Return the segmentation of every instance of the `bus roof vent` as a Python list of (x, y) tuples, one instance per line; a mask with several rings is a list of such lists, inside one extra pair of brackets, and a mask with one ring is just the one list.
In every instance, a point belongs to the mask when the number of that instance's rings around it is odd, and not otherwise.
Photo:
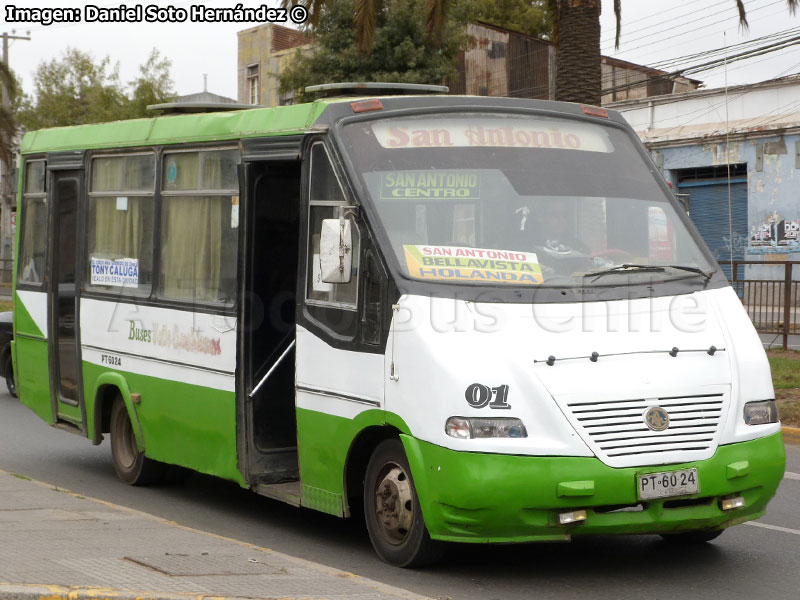
[(368, 95), (372, 96), (434, 94), (447, 94), (449, 90), (448, 86), (421, 84), (378, 82), (344, 82), (342, 83), (332, 83), (309, 86), (304, 89), (309, 93), (314, 92), (323, 93), (327, 96), (361, 96)]

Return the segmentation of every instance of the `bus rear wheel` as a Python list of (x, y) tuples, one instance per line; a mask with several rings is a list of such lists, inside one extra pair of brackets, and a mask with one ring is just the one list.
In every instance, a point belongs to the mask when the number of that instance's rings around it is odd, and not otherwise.
[(371, 456), (366, 472), (364, 486), (364, 510), (366, 524), (371, 541), (378, 555), (389, 564), (400, 567), (418, 567), (434, 563), (441, 558), (444, 548), (443, 543), (431, 540), (424, 522), (418, 498), (407, 459), (400, 440), (392, 439), (380, 443)]
[(148, 458), (138, 448), (127, 408), (122, 397), (117, 397), (112, 407), (110, 422), (110, 429), (113, 465), (118, 476), (122, 481), (130, 485), (141, 486), (157, 482), (163, 477), (165, 470), (165, 465)]

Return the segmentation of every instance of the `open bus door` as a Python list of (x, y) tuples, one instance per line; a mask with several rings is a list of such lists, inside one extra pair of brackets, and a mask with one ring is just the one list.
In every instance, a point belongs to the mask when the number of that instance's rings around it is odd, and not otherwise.
[(244, 257), (240, 264), (243, 285), (241, 306), (240, 371), (241, 380), (238, 416), (238, 440), (240, 468), (250, 483), (256, 486), (298, 480), (297, 443), (295, 405), (295, 305), (299, 251), (300, 187), (301, 168), (298, 138), (245, 143), (240, 176), (243, 209)]
[(78, 212), (79, 199), (83, 196), (84, 174), (82, 157), (71, 155), (64, 161), (54, 157), (48, 159), (48, 169), (52, 172), (49, 189), (51, 217), (51, 257), (52, 273), (48, 303), (50, 339), (49, 344), (51, 387), (51, 397), (55, 422), (78, 428), (84, 434), (86, 430), (86, 419), (83, 401), (78, 317), (78, 233), (79, 229)]

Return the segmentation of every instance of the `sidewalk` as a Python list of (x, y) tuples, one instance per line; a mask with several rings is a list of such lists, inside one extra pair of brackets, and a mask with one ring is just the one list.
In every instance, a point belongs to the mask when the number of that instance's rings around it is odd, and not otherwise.
[(256, 598), (309, 599), (386, 599), (423, 600), (422, 596), (349, 573), (252, 545), (185, 527), (145, 513), (76, 494), (0, 470), (0, 600), (65, 599), (71, 600), (112, 598), (119, 600), (148, 599)]

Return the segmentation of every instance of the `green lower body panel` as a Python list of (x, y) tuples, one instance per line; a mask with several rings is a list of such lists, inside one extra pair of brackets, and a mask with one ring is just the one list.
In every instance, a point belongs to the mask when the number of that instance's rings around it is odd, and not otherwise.
[(16, 380), (19, 397), (21, 402), (36, 413), (43, 420), (51, 424), (55, 422), (52, 405), (49, 372), (48, 343), (45, 338), (37, 339), (18, 336), (15, 341), (16, 367)]
[[(711, 459), (689, 463), (631, 468), (612, 468), (593, 457), (541, 457), (457, 452), (401, 435), (407, 453), (429, 533), (433, 539), (462, 542), (520, 542), (568, 539), (573, 535), (596, 534), (657, 534), (702, 529), (719, 529), (760, 517), (776, 491), (784, 473), (785, 452), (781, 433), (743, 443), (720, 446)], [(696, 467), (699, 492), (690, 496), (642, 501), (637, 498), (636, 475)], [(559, 524), (559, 514), (571, 510), (586, 510), (586, 520), (568, 525)], [(721, 498), (740, 495), (745, 501), (745, 507), (726, 511), (721, 510)]]
[(302, 506), (339, 516), (345, 516), (346, 497), (344, 487), (344, 475), (349, 451), (354, 440), (361, 431), (373, 426), (381, 426), (385, 424), (385, 412), (380, 410), (366, 410), (352, 419), (344, 418), (301, 408), (297, 408), (297, 419), (298, 450), (302, 489)]
[[(141, 402), (133, 406), (136, 418), (141, 425), (142, 443), (146, 456), (163, 462), (183, 466), (245, 485), (237, 466), (235, 393), (118, 370), (114, 370), (122, 385), (140, 396)], [(111, 370), (85, 361), (83, 367), (84, 392), (90, 437), (96, 426), (98, 413), (95, 409), (100, 383)]]

